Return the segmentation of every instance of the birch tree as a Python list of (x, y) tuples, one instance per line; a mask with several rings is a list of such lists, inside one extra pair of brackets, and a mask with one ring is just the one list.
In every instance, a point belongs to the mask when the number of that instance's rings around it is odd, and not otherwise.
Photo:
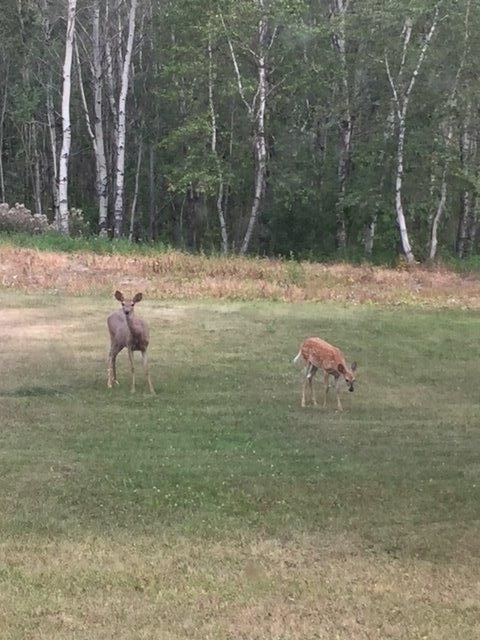
[(403, 81), (406, 59), (412, 33), (413, 26), (411, 18), (406, 18), (402, 32), (403, 42), (403, 47), (399, 70), (396, 79), (394, 80), (387, 55), (385, 53), (385, 65), (395, 105), (395, 112), (397, 120), (397, 140), (395, 186), (395, 205), (396, 215), (403, 251), (407, 262), (413, 263), (415, 259), (409, 238), (406, 222), (403, 199), (404, 159), (406, 132), (406, 122), (411, 95), (438, 23), (440, 1), (434, 6), (434, 15), (430, 29), (424, 37), (414, 70), (407, 81)]
[(103, 80), (100, 19), (100, 5), (99, 0), (95, 0), (92, 11), (92, 45), (93, 79), (94, 123), (94, 135), (95, 143), (94, 148), (96, 163), (96, 186), (98, 201), (98, 219), (100, 235), (106, 235), (107, 231), (108, 199), (108, 180), (103, 123)]
[(257, 76), (256, 91), (252, 99), (248, 100), (234, 47), (222, 16), (222, 20), (235, 73), (239, 94), (242, 102), (246, 109), (253, 131), (253, 146), (255, 166), (254, 171), (254, 194), (247, 226), (239, 253), (244, 254), (248, 251), (252, 236), (263, 202), (266, 186), (267, 162), (267, 151), (265, 125), (265, 121), (267, 105), (267, 99), (269, 88), (267, 55), (269, 50), (272, 46), (277, 33), (276, 29), (269, 39), (266, 0), (256, 0), (256, 4), (259, 11), (259, 17), (257, 33), (257, 50), (254, 54), (256, 65)]
[(351, 0), (331, 0), (331, 16), (334, 22), (332, 37), (333, 46), (338, 55), (340, 71), (339, 93), (340, 97), (340, 120), (339, 124), (340, 142), (339, 156), (337, 172), (339, 185), (338, 190), (338, 196), (335, 210), (336, 222), (336, 240), (338, 249), (345, 249), (347, 240), (345, 213), (345, 199), (350, 160), (353, 126), (353, 119), (351, 111), (350, 94), (346, 53), (346, 15)]
[[(436, 256), (438, 245), (438, 232), (440, 221), (444, 215), (447, 199), (448, 184), (447, 180), (450, 163), (450, 150), (453, 137), (454, 127), (454, 110), (456, 105), (458, 88), (465, 65), (468, 54), (470, 27), (471, 0), (467, 0), (464, 27), (464, 36), (463, 49), (457, 71), (454, 80), (447, 104), (447, 120), (445, 128), (445, 151), (446, 155), (442, 175), (440, 191), (440, 197), (436, 211), (432, 219), (430, 229), (429, 252), (429, 259), (434, 260)], [(465, 147), (468, 151), (470, 147), (470, 142), (467, 130), (464, 135), (465, 137)]]
[(209, 30), (208, 43), (209, 71), (208, 93), (211, 124), (211, 150), (214, 157), (218, 175), (218, 192), (216, 202), (218, 216), (221, 234), (221, 246), (223, 254), (227, 254), (229, 250), (228, 234), (224, 212), (224, 177), (221, 162), (217, 148), (217, 119), (214, 101), (214, 76), (213, 65), (212, 42), (211, 32)]
[(68, 184), (68, 166), (70, 153), (71, 139), (70, 105), (71, 85), (71, 75), (76, 15), (76, 0), (68, 0), (67, 28), (66, 32), (65, 53), (63, 68), (62, 118), (62, 146), (60, 155), (59, 172), (59, 213), (57, 226), (60, 232), (67, 236), (69, 232)]
[(114, 237), (117, 238), (121, 235), (123, 226), (124, 204), (124, 185), (125, 163), (126, 118), (126, 102), (129, 83), (129, 78), (133, 47), (134, 39), (136, 18), (137, 0), (131, 0), (128, 22), (128, 33), (125, 54), (123, 60), (123, 65), (117, 111), (118, 115), (118, 124), (116, 132), (117, 137), (116, 142), (116, 171), (115, 192), (114, 215)]

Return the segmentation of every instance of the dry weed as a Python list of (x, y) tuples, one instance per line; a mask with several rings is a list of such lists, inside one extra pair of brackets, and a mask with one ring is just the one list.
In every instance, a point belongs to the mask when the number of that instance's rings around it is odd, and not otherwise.
[(243, 300), (264, 299), (288, 301), (329, 301), (357, 303), (408, 304), (449, 307), (480, 308), (480, 281), (476, 275), (461, 275), (440, 267), (433, 269), (417, 266), (410, 269), (392, 269), (367, 265), (299, 263), (293, 272), (290, 262), (277, 259), (232, 257), (228, 258), (186, 254), (178, 251), (169, 251), (153, 258), (148, 256), (101, 256), (90, 253), (66, 254), (33, 250), (3, 245), (0, 249), (0, 281), (3, 286), (31, 291), (40, 290), (54, 290), (70, 294), (90, 294), (110, 291), (119, 286), (146, 291), (150, 297), (191, 299), (198, 298), (217, 298)]

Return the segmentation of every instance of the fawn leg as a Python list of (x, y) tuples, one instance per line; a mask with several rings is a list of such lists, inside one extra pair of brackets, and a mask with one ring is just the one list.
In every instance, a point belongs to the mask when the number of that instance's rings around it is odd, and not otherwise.
[(310, 395), (313, 403), (316, 407), (317, 403), (315, 389), (313, 385), (313, 379), (318, 369), (317, 367), (311, 364), (310, 363), (310, 368), (308, 374), (307, 373), (307, 378), (309, 382), (310, 391)]
[(301, 406), (304, 407), (306, 406), (306, 392), (307, 388), (310, 384), (309, 374), (311, 366), (310, 363), (307, 363), (306, 371), (305, 374), (305, 378), (303, 382), (302, 389), (302, 397)]
[(340, 395), (338, 386), (339, 378), (336, 378), (335, 383), (335, 388), (337, 399), (337, 408), (339, 412), (343, 411), (343, 408), (340, 399)]
[(327, 399), (329, 388), (329, 374), (325, 372), (324, 376), (325, 392), (324, 402), (323, 407), (325, 408), (327, 405)]
[(151, 394), (155, 395), (155, 391), (153, 387), (150, 375), (149, 367), (148, 358), (146, 351), (142, 351), (142, 361), (144, 372), (148, 382), (149, 387)]
[(306, 406), (306, 387), (308, 383), (307, 379), (305, 378), (302, 385), (302, 395), (301, 406), (304, 407)]
[(130, 367), (132, 376), (131, 393), (135, 393), (135, 373), (133, 355), (133, 351), (129, 346), (128, 350), (128, 354), (130, 363)]

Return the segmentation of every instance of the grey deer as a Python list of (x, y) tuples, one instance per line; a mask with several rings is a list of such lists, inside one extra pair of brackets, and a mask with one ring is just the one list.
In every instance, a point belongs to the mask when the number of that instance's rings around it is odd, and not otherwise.
[(142, 361), (145, 374), (151, 394), (155, 393), (151, 380), (149, 369), (147, 353), (146, 353), (149, 342), (149, 331), (147, 323), (140, 317), (135, 316), (134, 311), (135, 305), (142, 300), (142, 293), (138, 293), (128, 301), (118, 289), (113, 296), (121, 303), (122, 308), (108, 316), (107, 323), (111, 341), (108, 363), (108, 374), (107, 383), (108, 389), (118, 382), (116, 376), (116, 357), (121, 350), (127, 347), (132, 377), (131, 392), (135, 393), (135, 373), (133, 355), (135, 351), (140, 351), (142, 355)]

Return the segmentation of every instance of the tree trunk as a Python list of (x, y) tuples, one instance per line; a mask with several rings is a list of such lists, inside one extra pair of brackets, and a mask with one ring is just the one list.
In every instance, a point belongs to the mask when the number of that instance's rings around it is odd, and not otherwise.
[(123, 62), (123, 67), (119, 100), (118, 105), (118, 119), (117, 142), (116, 182), (115, 193), (114, 218), (114, 237), (119, 238), (122, 232), (123, 222), (124, 200), (124, 178), (125, 156), (126, 122), (126, 103), (129, 81), (129, 75), (133, 46), (135, 27), (135, 17), (137, 4), (137, 0), (132, 0), (129, 13), (128, 34), (126, 50)]
[[(257, 61), (258, 77), (258, 94), (259, 104), (255, 120), (254, 148), (255, 166), (254, 197), (251, 209), (250, 216), (246, 232), (241, 246), (240, 253), (245, 254), (248, 250), (255, 225), (257, 221), (264, 196), (266, 187), (267, 157), (267, 152), (265, 132), (265, 121), (268, 86), (266, 55), (267, 41), (267, 17), (263, 14), (260, 19), (259, 26), (259, 53)], [(260, 0), (260, 7), (264, 10), (264, 1)]]
[(432, 221), (430, 236), (429, 259), (433, 261), (435, 259), (438, 245), (438, 228), (440, 220), (442, 217), (445, 209), (447, 198), (447, 163), (443, 170), (440, 193), (440, 198), (437, 209)]
[(130, 221), (129, 237), (129, 241), (132, 242), (133, 238), (136, 208), (138, 198), (139, 186), (139, 179), (142, 159), (143, 149), (143, 144), (141, 139), (138, 145), (138, 151), (137, 164), (135, 178), (134, 196), (132, 201)]
[(95, 152), (96, 162), (96, 188), (98, 200), (99, 213), (98, 217), (99, 225), (99, 234), (104, 237), (107, 233), (108, 203), (108, 179), (104, 137), (102, 105), (103, 98), (102, 95), (102, 59), (100, 39), (100, 11), (99, 0), (96, 0), (93, 9), (92, 32), (93, 62), (93, 85)]
[(6, 199), (4, 174), (3, 157), (4, 125), (7, 105), (8, 85), (8, 66), (7, 71), (5, 75), (5, 84), (3, 97), (2, 106), (0, 113), (0, 192), (1, 202), (4, 203)]
[(404, 110), (400, 119), (397, 143), (397, 163), (395, 181), (395, 206), (398, 226), (403, 250), (405, 256), (408, 263), (413, 263), (415, 260), (409, 240), (402, 199), (402, 192), (404, 169), (404, 153), (405, 135), (406, 131), (405, 124), (406, 108), (407, 102), (404, 106)]
[(395, 186), (395, 207), (397, 220), (403, 252), (408, 263), (413, 263), (415, 260), (409, 240), (402, 198), (404, 167), (404, 156), (406, 129), (406, 119), (410, 97), (425, 58), (426, 53), (435, 31), (438, 20), (440, 0), (435, 6), (434, 17), (429, 31), (423, 39), (423, 44), (418, 57), (416, 66), (407, 85), (403, 86), (402, 78), (406, 57), (407, 50), (410, 40), (412, 29), (412, 24), (410, 20), (406, 20), (402, 34), (404, 39), (403, 44), (403, 52), (396, 84), (393, 79), (387, 57), (385, 59), (387, 73), (392, 92), (398, 123)]
[(460, 214), (457, 237), (457, 255), (460, 259), (465, 258), (468, 240), (468, 222), (471, 215), (471, 196), (470, 191), (466, 190), (461, 193), (460, 208)]
[[(462, 191), (460, 199), (460, 212), (457, 236), (457, 254), (459, 258), (465, 257), (467, 250), (469, 235), (469, 221), (472, 216), (472, 195), (470, 189), (467, 188)], [(472, 146), (472, 142), (469, 128), (470, 122), (465, 122), (463, 131), (460, 140), (460, 159), (462, 170), (466, 173), (469, 168)]]
[(466, 254), (471, 255), (475, 248), (478, 224), (478, 220), (480, 208), (480, 197), (476, 195), (474, 204), (471, 208), (471, 214), (469, 220), (468, 227), (466, 247)]
[(154, 241), (156, 237), (156, 224), (157, 214), (156, 199), (155, 176), (155, 154), (154, 145), (150, 143), (149, 150), (149, 240)]
[[(115, 130), (115, 139), (116, 137), (116, 130), (118, 119), (117, 109), (115, 101), (115, 90), (113, 70), (113, 63), (111, 51), (109, 34), (106, 27), (104, 36), (105, 40), (106, 79), (107, 94)], [(105, 5), (105, 24), (108, 25), (110, 17), (110, 5), (109, 0), (106, 0)]]
[(58, 182), (57, 140), (56, 135), (55, 113), (52, 94), (52, 77), (50, 76), (47, 85), (46, 104), (46, 108), (48, 128), (50, 143), (50, 148), (52, 167), (51, 183), (52, 195), (52, 203), (54, 222), (58, 229), (59, 225), (59, 205)]
[(68, 235), (69, 229), (68, 188), (68, 169), (71, 141), (70, 104), (71, 82), (71, 73), (76, 11), (76, 0), (68, 0), (68, 12), (64, 63), (63, 68), (62, 118), (62, 130), (63, 134), (60, 158), (59, 175), (59, 205), (58, 228), (62, 234)]
[(209, 102), (211, 121), (211, 149), (217, 167), (218, 179), (217, 210), (221, 234), (221, 245), (222, 253), (228, 254), (228, 235), (223, 208), (224, 184), (223, 174), (220, 160), (217, 149), (217, 127), (216, 116), (213, 93), (214, 84), (213, 63), (212, 47), (210, 33), (209, 36), (208, 46), (209, 62)]
[(346, 54), (345, 16), (348, 8), (348, 0), (331, 0), (331, 15), (339, 19), (339, 28), (333, 34), (333, 45), (340, 58), (341, 80), (341, 86), (340, 90), (342, 104), (339, 130), (340, 136), (340, 144), (338, 166), (337, 172), (339, 193), (335, 209), (336, 223), (336, 243), (339, 250), (345, 249), (347, 241), (345, 214), (345, 201), (347, 181), (349, 172), (353, 126), (350, 104), (350, 95)]
[(365, 226), (364, 241), (364, 246), (365, 256), (370, 259), (372, 257), (374, 241), (377, 221), (377, 216), (375, 213), (370, 220)]
[[(430, 237), (429, 257), (430, 261), (435, 259), (438, 245), (438, 229), (440, 221), (443, 216), (446, 207), (447, 195), (447, 177), (449, 165), (449, 152), (453, 136), (453, 113), (456, 103), (457, 92), (459, 83), (467, 57), (469, 41), (471, 0), (468, 0), (466, 8), (464, 41), (463, 52), (448, 101), (447, 129), (445, 139), (446, 157), (443, 170), (439, 203), (435, 214), (432, 221)], [(467, 140), (468, 154), (470, 150), (470, 142)]]
[(35, 211), (36, 214), (43, 214), (42, 197), (41, 175), (40, 164), (40, 156), (38, 151), (37, 128), (36, 122), (31, 122), (31, 140), (33, 149), (34, 167), (34, 189)]

